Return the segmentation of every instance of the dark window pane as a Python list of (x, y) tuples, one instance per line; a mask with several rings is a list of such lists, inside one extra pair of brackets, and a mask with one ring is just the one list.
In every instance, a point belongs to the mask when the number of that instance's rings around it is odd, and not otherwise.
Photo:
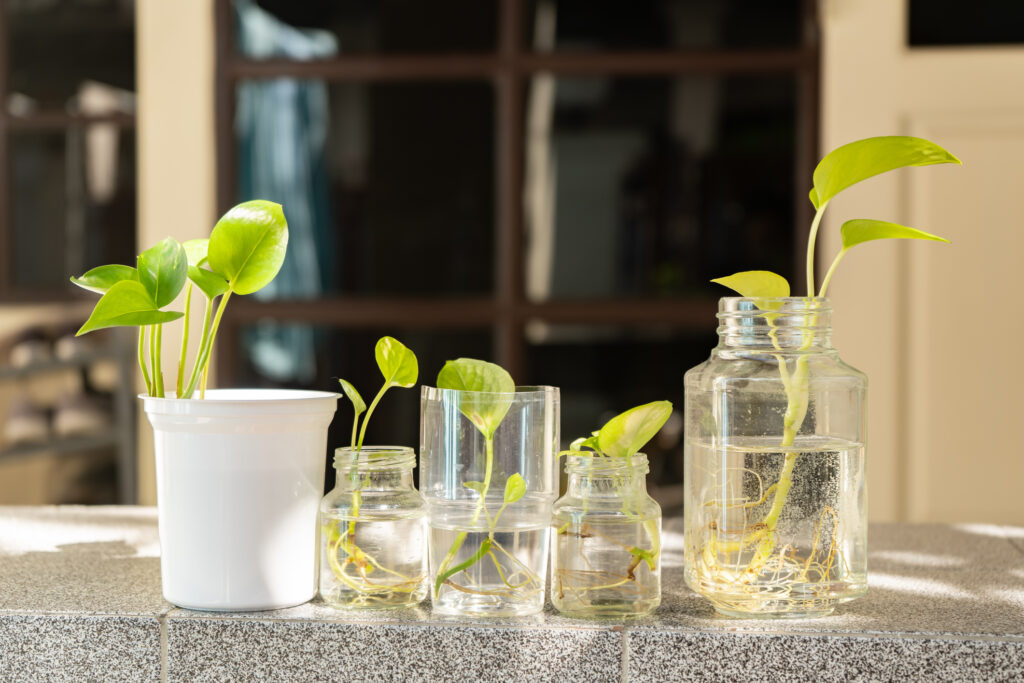
[(530, 383), (560, 386), (562, 419), (562, 442), (565, 447), (576, 437), (588, 435), (613, 416), (631, 407), (657, 400), (671, 400), (678, 413), (660, 435), (643, 450), (650, 456), (651, 473), (649, 481), (656, 498), (669, 508), (680, 505), (678, 486), (682, 479), (681, 413), (683, 406), (683, 374), (691, 367), (705, 360), (716, 342), (714, 330), (715, 320), (711, 319), (706, 327), (711, 333), (689, 334), (663, 329), (570, 325), (548, 325), (534, 321), (527, 325), (527, 363)]
[(56, 293), (69, 290), (68, 275), (109, 263), (133, 264), (135, 252), (135, 150), (133, 130), (119, 130), (114, 124), (96, 124), (91, 126), (69, 128), (66, 133), (35, 133), (19, 132), (10, 136), (10, 215), (13, 247), (10, 262), (15, 290), (42, 290)]
[(525, 202), (527, 234), (525, 285), (530, 300), (617, 296), (665, 296), (709, 293), (708, 279), (744, 269), (769, 269), (786, 274), (790, 273), (794, 208), (795, 90), (793, 78), (770, 78), (697, 76), (678, 78), (533, 78), (527, 97)]
[(283, 78), (242, 83), (238, 91), (239, 199), (261, 197), (283, 203), (291, 229), (288, 261), (271, 294), (281, 297), (307, 297), (330, 293), (397, 295), (481, 294), (493, 289), (494, 158), (493, 88), (486, 83), (344, 83), (327, 85), (320, 81)]
[[(492, 353), (492, 336), (489, 330), (404, 330), (399, 327), (374, 330), (356, 330), (304, 325), (281, 325), (269, 323), (241, 329), (240, 347), (232, 350), (241, 360), (242, 373), (236, 385), (248, 387), (284, 387), (339, 391), (338, 377), (352, 382), (368, 404), (382, 384), (382, 377), (374, 359), (374, 348), (378, 339), (386, 335), (394, 336), (416, 353), (419, 365), (419, 384), (413, 389), (391, 388), (378, 405), (368, 425), (365, 445), (404, 445), (419, 450), (419, 419), (420, 385), (434, 385), (438, 373), (445, 361), (461, 357), (489, 359)], [(330, 427), (328, 446), (328, 489), (333, 485), (333, 471), (330, 464), (334, 449), (350, 444), (353, 412), (345, 397), (339, 400), (337, 413)], [(308, 358), (312, 366), (308, 375), (301, 379), (272, 379), (267, 372), (274, 358), (284, 355)]]
[(914, 46), (1009, 44), (1024, 43), (1024, 4), (1017, 0), (979, 0), (968, 4), (955, 0), (909, 0), (909, 45)]
[(297, 60), (322, 59), (338, 54), (367, 53), (427, 53), (484, 52), (493, 50), (496, 43), (497, 2), (486, 0), (360, 0), (339, 2), (335, 0), (258, 0), (235, 3), (237, 18), (236, 44), (243, 55), (252, 58), (288, 58)]
[(770, 2), (762, 0), (632, 0), (628, 3), (608, 0), (531, 0), (525, 3), (526, 45), (537, 51), (576, 51), (778, 47), (799, 45), (801, 0)]
[(127, 90), (134, 90), (134, 3), (115, 0), (63, 0), (59, 2), (7, 2), (9, 49), (9, 91), (31, 98), (20, 103), (21, 108), (34, 107), (63, 110), (85, 81), (95, 81)]

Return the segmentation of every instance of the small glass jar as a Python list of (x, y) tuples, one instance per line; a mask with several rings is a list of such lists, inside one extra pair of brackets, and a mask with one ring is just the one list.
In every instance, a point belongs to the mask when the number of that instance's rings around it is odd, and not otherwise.
[(709, 360), (688, 371), (685, 378), (685, 454), (684, 458), (685, 576), (687, 584), (724, 615), (743, 617), (807, 617), (828, 614), (839, 604), (866, 593), (867, 540), (864, 438), (866, 377), (842, 361), (831, 343), (830, 306), (826, 298), (757, 299), (730, 297), (720, 300), (718, 342)]
[(568, 478), (566, 494), (555, 503), (553, 510), (551, 601), (561, 613), (577, 617), (611, 617), (636, 616), (651, 613), (661, 602), (661, 508), (646, 492), (646, 475), (649, 470), (646, 454), (639, 453), (627, 458), (581, 455), (567, 455), (565, 467)]
[(320, 557), (319, 590), (321, 597), (327, 604), (341, 608), (387, 608), (413, 605), (423, 600), (427, 595), (426, 572), (427, 552), (424, 502), (414, 485), (415, 452), (410, 447), (366, 446), (358, 451), (347, 447), (336, 449), (334, 463), (337, 475), (335, 488), (322, 499), (320, 510)]
[[(551, 511), (557, 492), (557, 447), (559, 440), (559, 391), (555, 387), (518, 387), (510, 393), (473, 392), (423, 387), (421, 398), (421, 489), (428, 505), (429, 531), (430, 590), (434, 614), (466, 616), (519, 616), (541, 612), (545, 602)], [(489, 440), (469, 416), (500, 414), (500, 423)]]

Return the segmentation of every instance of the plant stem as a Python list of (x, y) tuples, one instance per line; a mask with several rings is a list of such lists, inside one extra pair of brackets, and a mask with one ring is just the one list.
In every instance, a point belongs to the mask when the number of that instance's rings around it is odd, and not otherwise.
[(227, 304), (230, 298), (232, 292), (228, 291), (222, 297), (217, 309), (209, 335), (206, 339), (206, 343), (193, 374), (186, 391), (187, 397), (190, 397), (194, 391), (198, 377), (198, 373), (204, 371), (208, 365), (213, 344), (222, 318)]
[(153, 389), (150, 375), (148, 371), (145, 356), (145, 344), (146, 326), (139, 326), (138, 358), (139, 364), (146, 385), (147, 395), (153, 396)]
[(808, 244), (806, 260), (807, 288), (807, 297), (813, 297), (816, 290), (815, 286), (814, 269), (814, 261), (816, 238), (819, 226), (828, 202), (827, 201), (817, 209), (812, 222), (808, 238)]
[(163, 373), (162, 370), (162, 323), (155, 325), (155, 357), (154, 374), (157, 387), (156, 388), (158, 394), (162, 399), (165, 395)]
[(191, 398), (194, 385), (200, 370), (203, 352), (208, 341), (211, 319), (213, 300), (212, 296), (207, 298), (204, 314), (204, 321), (198, 349), (195, 362), (185, 393), (179, 397), (186, 398)]
[(183, 328), (176, 385), (176, 396), (180, 398), (182, 394), (184, 386), (184, 376), (187, 354), (189, 333), (190, 311), (190, 307), (192, 291), (192, 282), (189, 281), (186, 288), (186, 294), (184, 308)]
[(818, 296), (822, 298), (825, 297), (831, 280), (836, 270), (838, 265), (848, 250), (847, 248), (843, 248), (837, 255), (828, 270), (819, 293)]

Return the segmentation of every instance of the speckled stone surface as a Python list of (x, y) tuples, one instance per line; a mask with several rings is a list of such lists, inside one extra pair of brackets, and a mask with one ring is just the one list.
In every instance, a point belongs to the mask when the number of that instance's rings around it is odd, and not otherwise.
[(824, 618), (796, 620), (737, 620), (721, 617), (682, 583), (682, 525), (677, 519), (665, 522), (663, 604), (652, 617), (627, 621), (583, 621), (562, 617), (549, 608), (542, 614), (520, 619), (462, 620), (432, 615), (429, 604), (401, 611), (337, 611), (317, 601), (286, 610), (252, 613), (205, 613), (174, 608), (161, 598), (155, 510), (147, 508), (0, 508), (0, 681), (13, 680), (390, 680), (668, 681), (673, 680), (1024, 680), (1024, 528), (984, 525), (871, 525), (868, 595)]

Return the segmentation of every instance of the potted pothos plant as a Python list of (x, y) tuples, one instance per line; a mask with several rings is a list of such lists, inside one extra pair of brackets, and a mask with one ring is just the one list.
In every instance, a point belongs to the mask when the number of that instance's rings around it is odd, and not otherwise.
[(806, 259), (807, 297), (792, 297), (786, 278), (768, 271), (748, 271), (713, 280), (740, 295), (720, 300), (719, 343), (709, 359), (686, 374), (685, 461), (685, 577), (690, 587), (710, 600), (719, 612), (733, 616), (816, 616), (830, 613), (836, 605), (865, 594), (867, 548), (865, 459), (866, 377), (842, 361), (831, 342), (829, 288), (838, 265), (852, 248), (881, 239), (947, 240), (918, 229), (877, 219), (851, 219), (841, 225), (842, 246), (818, 287), (815, 271), (815, 244), (824, 211), (838, 194), (863, 180), (899, 168), (961, 162), (936, 143), (916, 137), (889, 136), (858, 140), (831, 151), (815, 168), (810, 199), (816, 211), (810, 228)]
[[(279, 608), (303, 603), (315, 595), (316, 519), (323, 483), (327, 428), (335, 412), (338, 393), (264, 389), (206, 390), (214, 343), (230, 298), (259, 291), (275, 278), (285, 258), (289, 231), (281, 205), (257, 199), (235, 206), (216, 223), (209, 238), (180, 243), (169, 237), (139, 255), (135, 266), (104, 265), (71, 279), (74, 284), (102, 295), (79, 334), (110, 327), (139, 327), (138, 360), (147, 392), (140, 397), (154, 430), (163, 595), (169, 602), (182, 607), (211, 610), (254, 610)], [(161, 352), (164, 325), (181, 320), (181, 345), (177, 370), (165, 376)], [(205, 312), (200, 321), (191, 320), (191, 298), (197, 294), (205, 297)], [(184, 290), (183, 310), (172, 310)], [(196, 327), (200, 329), (195, 349), (191, 343)]]

